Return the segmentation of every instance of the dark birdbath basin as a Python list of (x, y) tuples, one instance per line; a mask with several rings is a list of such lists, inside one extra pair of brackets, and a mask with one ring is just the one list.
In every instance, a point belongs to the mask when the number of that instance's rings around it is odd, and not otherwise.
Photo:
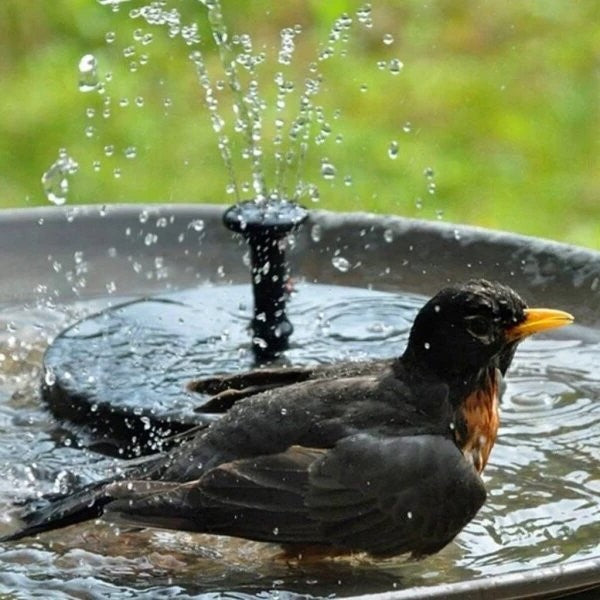
[[(354, 596), (384, 592), (380, 598), (474, 598), (555, 597), (600, 586), (600, 478), (600, 404), (600, 254), (594, 251), (487, 230), (364, 214), (337, 214), (315, 211), (293, 240), (289, 257), (298, 294), (290, 302), (288, 315), (296, 330), (283, 360), (296, 363), (399, 354), (409, 318), (421, 301), (447, 282), (482, 277), (501, 280), (520, 292), (533, 305), (550, 305), (574, 313), (578, 324), (544, 340), (525, 344), (513, 370), (505, 401), (502, 435), (485, 476), (490, 498), (481, 513), (446, 551), (416, 565), (399, 562), (331, 564), (323, 571), (277, 565), (270, 554), (252, 554), (248, 565), (231, 567), (240, 556), (250, 556), (248, 546), (233, 549), (203, 538), (201, 544), (168, 535), (157, 547), (168, 546), (170, 564), (148, 537), (128, 552), (126, 540), (161, 534), (137, 533), (115, 539), (115, 534), (102, 524), (0, 548), (0, 592), (21, 587), (33, 595), (51, 589), (65, 594), (81, 592), (82, 580), (102, 593), (126, 594), (128, 590), (155, 590), (157, 594), (227, 591), (250, 595), (275, 589), (290, 599), (294, 594)], [(6, 332), (0, 339), (0, 433), (3, 461), (0, 503), (5, 514), (16, 495), (55, 491), (96, 478), (115, 468), (112, 459), (72, 447), (93, 442), (101, 449), (120, 447), (118, 439), (132, 433), (129, 423), (120, 431), (101, 427), (103, 422), (128, 418), (152, 431), (159, 424), (159, 438), (205, 419), (196, 409), (203, 400), (185, 389), (187, 380), (219, 371), (235, 371), (253, 364), (246, 326), (251, 305), (246, 248), (222, 227), (222, 206), (108, 206), (4, 211), (0, 216), (0, 299)], [(68, 357), (52, 362), (89, 390), (74, 403), (56, 390), (56, 374), (51, 368), (45, 375), (46, 400), (61, 421), (54, 421), (42, 407), (37, 390), (44, 347), (65, 327), (112, 304), (125, 316), (138, 298), (151, 296), (145, 317), (126, 333), (122, 356), (84, 373), (69, 372)], [(132, 355), (140, 364), (151, 362), (159, 352), (157, 380), (140, 375), (138, 398), (119, 397), (119, 366)], [(83, 351), (118, 326), (118, 320), (73, 326), (70, 331)], [(178, 323), (184, 346), (167, 337), (149, 351), (141, 342), (164, 333), (164, 322)], [(90, 564), (90, 552), (100, 566), (91, 574), (77, 564)], [(89, 426), (86, 431), (61, 425), (63, 421)], [(103, 439), (89, 435), (95, 426)]]

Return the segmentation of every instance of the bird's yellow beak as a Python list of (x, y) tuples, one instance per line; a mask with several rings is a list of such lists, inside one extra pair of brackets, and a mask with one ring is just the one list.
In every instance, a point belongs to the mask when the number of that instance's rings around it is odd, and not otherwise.
[(535, 333), (568, 325), (574, 321), (574, 317), (570, 314), (560, 310), (540, 308), (532, 308), (530, 309), (525, 309), (525, 320), (518, 324), (507, 329), (506, 334), (509, 341), (519, 340)]

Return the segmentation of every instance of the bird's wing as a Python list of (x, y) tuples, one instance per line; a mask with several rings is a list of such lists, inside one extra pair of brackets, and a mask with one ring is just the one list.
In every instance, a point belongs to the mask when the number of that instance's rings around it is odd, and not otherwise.
[(291, 367), (287, 368), (261, 368), (241, 373), (220, 375), (192, 381), (187, 384), (188, 391), (210, 395), (211, 397), (207, 402), (196, 408), (196, 412), (211, 413), (225, 412), (238, 400), (273, 388), (285, 386), (304, 381), (310, 378), (313, 370), (311, 367)]
[(439, 436), (427, 435), (383, 439), (367, 434), (358, 434), (345, 439), (329, 450), (294, 446), (281, 453), (233, 461), (214, 468), (197, 481), (180, 484), (129, 482), (115, 484), (109, 491), (114, 500), (106, 506), (106, 515), (111, 520), (127, 524), (173, 528), (229, 535), (282, 543), (327, 544), (377, 555), (391, 555), (409, 552), (416, 556), (432, 553), (442, 548), (473, 518), (485, 499), (485, 491), (478, 475), (452, 442)]
[(463, 527), (473, 518), (485, 500), (486, 492), (480, 477), (451, 440), (435, 435), (423, 435), (381, 439), (368, 434), (358, 434), (343, 440), (310, 468), (310, 489), (306, 501), (312, 517), (319, 520), (324, 535), (335, 544), (363, 549), (374, 555), (392, 555), (409, 552), (418, 557), (438, 551), (454, 538)]
[(310, 465), (327, 451), (324, 450), (292, 446), (286, 452), (229, 462), (211, 470), (199, 480), (183, 483), (166, 483), (140, 480), (114, 483), (107, 491), (113, 500), (105, 508), (104, 514), (107, 519), (118, 524), (155, 527), (229, 535), (265, 541), (287, 542), (292, 541), (311, 543), (320, 538), (317, 522), (308, 517), (308, 510), (304, 503)]
[(195, 409), (198, 413), (220, 413), (225, 412), (239, 400), (275, 388), (287, 386), (313, 379), (320, 379), (330, 377), (349, 377), (374, 374), (391, 365), (391, 360), (385, 360), (354, 362), (345, 362), (328, 365), (260, 368), (241, 373), (220, 375), (192, 381), (187, 384), (187, 390), (211, 396), (208, 401)]

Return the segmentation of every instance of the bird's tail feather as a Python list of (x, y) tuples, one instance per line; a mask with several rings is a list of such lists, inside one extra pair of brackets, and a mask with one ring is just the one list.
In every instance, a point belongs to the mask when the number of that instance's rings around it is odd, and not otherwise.
[(56, 529), (98, 517), (102, 512), (103, 506), (112, 499), (107, 492), (107, 483), (103, 481), (92, 484), (73, 494), (57, 499), (51, 500), (41, 507), (28, 512), (21, 516), (22, 526), (16, 531), (0, 538), (0, 542), (13, 541), (39, 533)]
[(13, 541), (39, 533), (52, 530), (99, 517), (103, 512), (105, 505), (117, 497), (121, 497), (128, 486), (118, 484), (128, 477), (136, 478), (151, 477), (156, 474), (160, 474), (160, 468), (163, 463), (162, 456), (148, 456), (128, 461), (121, 474), (115, 478), (108, 478), (89, 484), (77, 492), (64, 495), (51, 494), (43, 498), (43, 505), (25, 512), (20, 516), (21, 526), (16, 532), (0, 537), (0, 542)]

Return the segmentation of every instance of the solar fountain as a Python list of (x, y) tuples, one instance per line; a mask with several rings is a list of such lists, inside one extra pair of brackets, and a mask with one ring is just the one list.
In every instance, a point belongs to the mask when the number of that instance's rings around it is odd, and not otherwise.
[[(282, 236), (304, 219), (304, 213), (293, 203), (291, 224), (278, 228), (274, 239), (254, 241), (252, 268), (242, 234), (251, 239), (252, 224), (232, 209), (227, 220), (235, 233), (223, 227), (223, 207), (214, 205), (67, 207), (6, 211), (0, 217), (2, 337), (2, 502), (9, 522), (14, 501), (33, 494), (62, 492), (120, 469), (120, 460), (168, 446), (172, 435), (218, 417), (190, 382), (217, 373), (236, 373), (266, 359), (282, 364), (310, 366), (344, 360), (391, 357), (402, 351), (411, 320), (421, 303), (444, 282), (482, 276), (510, 283), (532, 304), (550, 304), (574, 313), (578, 324), (522, 346), (504, 395), (502, 432), (485, 475), (489, 498), (475, 520), (440, 554), (416, 563), (398, 559), (376, 561), (360, 557), (322, 561), (318, 564), (286, 564), (276, 560), (277, 546), (216, 537), (157, 531), (120, 532), (102, 522), (67, 529), (0, 548), (0, 591), (26, 590), (29, 595), (189, 597), (220, 593), (226, 597), (258, 597), (273, 593), (282, 598), (368, 595), (374, 598), (549, 597), (588, 590), (600, 585), (599, 518), (600, 379), (596, 368), (600, 354), (600, 255), (593, 251), (542, 240), (476, 228), (369, 214), (313, 211), (285, 243)], [(260, 106), (256, 96), (242, 98), (240, 104), (249, 107), (248, 150), (255, 161), (251, 188), (258, 200), (250, 205), (262, 215), (273, 200), (263, 185), (251, 112)], [(74, 161), (64, 154), (44, 181), (57, 199), (65, 192), (64, 178), (76, 169)], [(217, 2), (204, 2), (225, 65), (230, 48)], [(250, 271), (256, 288), (275, 272), (274, 313), (267, 318), (250, 284)], [(221, 123), (201, 54), (192, 54), (213, 120)], [(301, 155), (307, 119), (314, 107), (309, 93), (294, 125)], [(89, 59), (80, 66), (84, 86), (95, 87), (94, 63)], [(230, 165), (230, 148), (221, 134), (218, 143), (226, 165)], [(343, 31), (352, 19), (344, 15), (334, 26)], [(153, 11), (143, 18), (161, 19), (173, 14)], [(265, 245), (278, 256), (264, 256)], [(234, 73), (229, 84), (238, 92)]]

